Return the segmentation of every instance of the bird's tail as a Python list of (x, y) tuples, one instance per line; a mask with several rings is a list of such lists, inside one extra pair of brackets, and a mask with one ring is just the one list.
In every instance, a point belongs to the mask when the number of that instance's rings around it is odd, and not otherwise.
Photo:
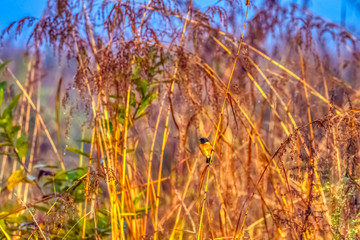
[(211, 157), (209, 157), (206, 159), (206, 163), (210, 163)]

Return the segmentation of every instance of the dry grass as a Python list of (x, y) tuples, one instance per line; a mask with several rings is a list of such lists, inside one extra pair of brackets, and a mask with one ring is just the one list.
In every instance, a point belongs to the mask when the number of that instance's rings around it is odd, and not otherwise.
[[(146, 5), (129, 1), (106, 1), (50, 0), (41, 19), (25, 18), (5, 29), (1, 37), (6, 40), (10, 31), (20, 35), (25, 26), (33, 30), (27, 45), (26, 77), (17, 76), (21, 73), (4, 64), (0, 78), (7, 83), (2, 111), (14, 96), (14, 91), (22, 94), (10, 122), (21, 127), (14, 140), (26, 136), (29, 147), (23, 158), (18, 144), (2, 146), (1, 189), (0, 201), (7, 203), (0, 207), (0, 238), (103, 239), (359, 239), (359, 234), (359, 132), (360, 94), (358, 89), (359, 41), (347, 31), (295, 6), (280, 6), (274, 1), (220, 1), (213, 6), (200, 9), (193, 1), (149, 1)], [(211, 163), (208, 167), (198, 148), (200, 137), (207, 137), (213, 142), (214, 150)], [(52, 74), (52, 69), (46, 66), (46, 44), (51, 46), (59, 68), (63, 69), (59, 82)], [(8, 180), (12, 173), (21, 168), (35, 179), (19, 179), (15, 188), (11, 189)], [(0, 120), (1, 136), (12, 136)]]

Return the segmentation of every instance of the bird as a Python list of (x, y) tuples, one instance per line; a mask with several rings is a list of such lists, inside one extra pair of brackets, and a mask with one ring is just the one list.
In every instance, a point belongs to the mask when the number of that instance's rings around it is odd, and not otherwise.
[(206, 158), (206, 163), (208, 163), (209, 164), (211, 159), (211, 155), (213, 151), (214, 151), (212, 146), (207, 138), (200, 138), (200, 145), (199, 147), (201, 152)]

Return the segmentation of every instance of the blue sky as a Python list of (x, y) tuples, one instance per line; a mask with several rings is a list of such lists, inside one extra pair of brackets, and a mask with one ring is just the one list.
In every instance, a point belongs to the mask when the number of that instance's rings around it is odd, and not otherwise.
[[(350, 32), (354, 33), (358, 31), (356, 28), (360, 19), (360, 10), (356, 10), (350, 0), (309, 0), (308, 9), (316, 15), (320, 16), (329, 21), (331, 21), (337, 24), (341, 24), (341, 12), (342, 2), (344, 2), (346, 7), (346, 27)], [(26, 16), (41, 17), (42, 12), (46, 5), (46, 0), (1, 0), (0, 17), (0, 30), (4, 29), (8, 25), (12, 22), (20, 19)], [(217, 0), (195, 0), (194, 2), (199, 6), (204, 6), (212, 4), (217, 2)], [(288, 2), (301, 4), (304, 0), (282, 0), (281, 3), (288, 3)]]
[(42, 17), (41, 16), (42, 12), (44, 9), (46, 5), (46, 0), (1, 0), (0, 17), (0, 29), (2, 30), (8, 25), (12, 22), (20, 19), (26, 16)]

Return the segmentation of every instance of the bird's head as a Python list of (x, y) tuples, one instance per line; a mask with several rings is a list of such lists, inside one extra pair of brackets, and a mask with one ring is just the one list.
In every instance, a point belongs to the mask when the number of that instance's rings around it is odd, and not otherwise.
[(210, 141), (206, 138), (200, 138), (200, 142), (201, 144), (205, 144), (206, 143)]

